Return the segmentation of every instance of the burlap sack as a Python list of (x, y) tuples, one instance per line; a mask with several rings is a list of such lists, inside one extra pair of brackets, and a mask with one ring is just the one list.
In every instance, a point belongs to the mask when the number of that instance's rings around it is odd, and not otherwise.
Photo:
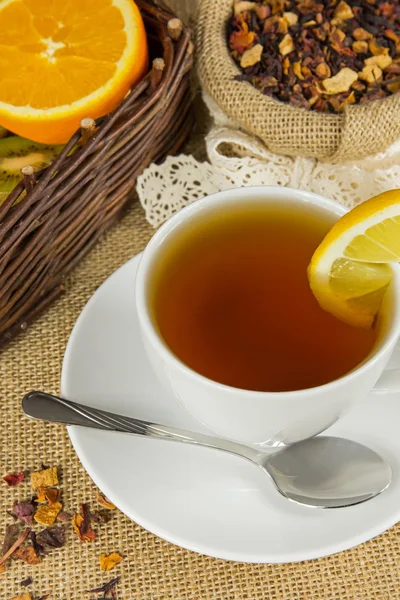
[(337, 115), (319, 113), (292, 106), (263, 95), (249, 83), (233, 81), (239, 70), (230, 56), (227, 45), (226, 24), (232, 10), (233, 0), (198, 0), (197, 49), (199, 77), (204, 88), (226, 114), (245, 130), (260, 137), (269, 150), (281, 154), (317, 158), (321, 160), (339, 162), (345, 160), (362, 158), (385, 150), (400, 137), (400, 94), (361, 105), (347, 107), (344, 113)]

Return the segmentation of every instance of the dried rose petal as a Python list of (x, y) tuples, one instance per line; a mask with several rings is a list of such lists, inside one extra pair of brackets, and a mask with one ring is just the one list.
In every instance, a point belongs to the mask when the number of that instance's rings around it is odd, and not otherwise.
[(18, 485), (24, 480), (25, 476), (24, 472), (20, 471), (21, 472), (14, 473), (10, 473), (4, 476), (3, 479), (9, 487), (14, 487)]
[(21, 502), (14, 505), (13, 511), (17, 518), (24, 522), (28, 525), (32, 525), (33, 521), (32, 519), (35, 511), (35, 507), (33, 503), (29, 501), (30, 502)]

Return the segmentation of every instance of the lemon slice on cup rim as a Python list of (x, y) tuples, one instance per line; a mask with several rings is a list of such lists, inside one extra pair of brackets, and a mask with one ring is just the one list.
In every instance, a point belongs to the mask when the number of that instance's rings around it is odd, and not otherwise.
[(372, 326), (393, 276), (393, 272), (390, 263), (400, 262), (400, 188), (385, 192), (362, 203), (347, 213), (337, 221), (316, 250), (308, 267), (308, 277), (311, 289), (321, 307), (341, 320), (353, 326), (368, 328)]

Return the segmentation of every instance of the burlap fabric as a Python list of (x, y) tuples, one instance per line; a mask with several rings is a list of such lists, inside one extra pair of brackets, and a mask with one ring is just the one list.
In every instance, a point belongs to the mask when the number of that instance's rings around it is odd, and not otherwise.
[[(28, 588), (37, 597), (51, 592), (50, 600), (88, 600), (98, 596), (82, 592), (101, 584), (117, 575), (122, 575), (117, 590), (119, 600), (348, 600), (395, 600), (400, 598), (400, 526), (357, 548), (329, 558), (304, 563), (273, 566), (236, 564), (201, 556), (176, 547), (155, 537), (131, 521), (118, 511), (114, 511), (109, 523), (98, 528), (98, 537), (93, 544), (81, 544), (69, 525), (67, 545), (62, 549), (52, 551), (39, 566), (29, 566), (13, 560), (6, 573), (0, 575), (0, 600), (9, 600), (24, 590), (19, 583), (30, 574), (35, 582)], [(41, 463), (59, 466), (66, 510), (75, 511), (82, 501), (96, 507), (96, 489), (77, 459), (65, 430), (61, 427), (33, 422), (21, 416), (20, 402), (24, 393), (33, 388), (58, 393), (63, 355), (68, 338), (75, 321), (88, 299), (105, 278), (144, 247), (152, 232), (144, 219), (142, 210), (137, 204), (119, 225), (108, 233), (76, 270), (67, 283), (67, 293), (42, 317), (7, 348), (0, 356), (1, 408), (1, 475), (11, 470), (40, 468)], [(0, 532), (13, 520), (6, 512), (16, 500), (29, 498), (29, 483), (10, 490), (0, 483), (1, 511)], [(104, 574), (99, 567), (99, 554), (119, 551), (126, 559), (112, 571)]]
[(198, 0), (198, 22), (196, 30), (198, 69), (202, 85), (225, 113), (245, 130), (260, 137), (271, 151), (280, 154), (309, 157), (335, 162), (361, 158), (383, 151), (400, 137), (400, 94), (362, 105), (347, 107), (344, 113), (339, 115), (322, 114), (289, 105), (263, 95), (248, 82), (238, 82), (233, 79), (240, 71), (229, 55), (226, 33), (226, 23), (232, 12), (233, 0)]

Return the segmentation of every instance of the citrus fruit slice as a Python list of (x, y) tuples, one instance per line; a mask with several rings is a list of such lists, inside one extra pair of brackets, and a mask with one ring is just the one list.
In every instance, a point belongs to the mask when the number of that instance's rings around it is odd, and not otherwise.
[(12, 132), (35, 141), (48, 144), (64, 144), (77, 129), (83, 117), (97, 118), (112, 111), (123, 99), (132, 85), (145, 74), (148, 62), (146, 34), (140, 12), (133, 0), (39, 0), (1, 0), (0, 5), (0, 124)]
[(400, 261), (400, 189), (385, 192), (359, 205), (339, 219), (329, 232), (315, 252), (308, 268), (308, 275), (310, 286), (321, 307), (343, 321), (355, 326), (370, 327), (373, 323), (393, 274), (390, 264)]

